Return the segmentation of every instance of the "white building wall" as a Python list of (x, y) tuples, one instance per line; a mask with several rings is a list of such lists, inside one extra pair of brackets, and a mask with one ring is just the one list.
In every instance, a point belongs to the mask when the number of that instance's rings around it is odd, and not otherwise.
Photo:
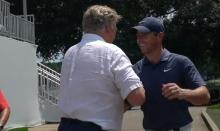
[(0, 36), (0, 89), (2, 89), (6, 97), (9, 102), (11, 109), (11, 115), (7, 126), (11, 127), (11, 126), (15, 125), (30, 126), (42, 123), (42, 121), (39, 109), (38, 98), (38, 79), (37, 75), (36, 50), (37, 46), (29, 43), (20, 41), (2, 36)]

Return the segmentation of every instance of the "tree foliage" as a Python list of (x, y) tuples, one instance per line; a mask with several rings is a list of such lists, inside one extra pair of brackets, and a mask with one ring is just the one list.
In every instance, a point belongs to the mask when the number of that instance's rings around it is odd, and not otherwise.
[[(38, 50), (45, 59), (50, 58), (51, 56), (59, 51), (65, 52), (69, 47), (77, 43), (81, 39), (82, 31), (81, 24), (83, 13), (89, 6), (96, 4), (107, 5), (115, 9), (120, 14), (123, 16), (123, 20), (118, 25), (118, 36), (115, 43), (123, 49), (132, 61), (135, 62), (142, 57), (136, 44), (135, 35), (130, 32), (131, 27), (137, 24), (137, 22), (146, 16), (155, 16), (163, 18), (165, 23), (166, 31), (164, 43), (164, 46), (170, 50), (190, 57), (197, 65), (201, 65), (201, 69), (204, 68), (213, 61), (217, 61), (220, 56), (219, 49), (220, 51), (220, 0), (186, 0), (182, 1), (172, 0), (29, 0), (28, 3), (28, 13), (34, 14), (36, 19), (36, 43), (39, 47)], [(12, 13), (22, 13), (21, 5), (21, 1), (7, 0), (12, 3)], [(215, 69), (219, 69), (219, 66), (215, 67)]]

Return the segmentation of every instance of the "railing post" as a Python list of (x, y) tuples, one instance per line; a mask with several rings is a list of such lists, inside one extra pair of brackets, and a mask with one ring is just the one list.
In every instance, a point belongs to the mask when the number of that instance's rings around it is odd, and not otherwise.
[(23, 0), (23, 11), (24, 19), (28, 20), (27, 19), (27, 4), (26, 0)]

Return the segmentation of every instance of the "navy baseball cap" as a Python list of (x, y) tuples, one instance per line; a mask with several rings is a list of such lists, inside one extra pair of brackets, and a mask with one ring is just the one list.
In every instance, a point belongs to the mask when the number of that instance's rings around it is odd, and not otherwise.
[(131, 27), (134, 29), (139, 32), (147, 32), (145, 33), (150, 32), (159, 32), (157, 33), (161, 32), (164, 32), (165, 28), (164, 30), (164, 26), (162, 20), (158, 18), (152, 17), (145, 17), (144, 19), (139, 22), (137, 26)]

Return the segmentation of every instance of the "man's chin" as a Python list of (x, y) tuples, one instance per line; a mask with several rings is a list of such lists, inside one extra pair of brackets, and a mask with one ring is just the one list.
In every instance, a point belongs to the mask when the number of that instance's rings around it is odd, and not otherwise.
[(146, 54), (148, 52), (145, 50), (141, 50), (141, 51), (142, 54)]
[(148, 51), (141, 51), (144, 56), (145, 54), (145, 56), (150, 54), (150, 52)]

